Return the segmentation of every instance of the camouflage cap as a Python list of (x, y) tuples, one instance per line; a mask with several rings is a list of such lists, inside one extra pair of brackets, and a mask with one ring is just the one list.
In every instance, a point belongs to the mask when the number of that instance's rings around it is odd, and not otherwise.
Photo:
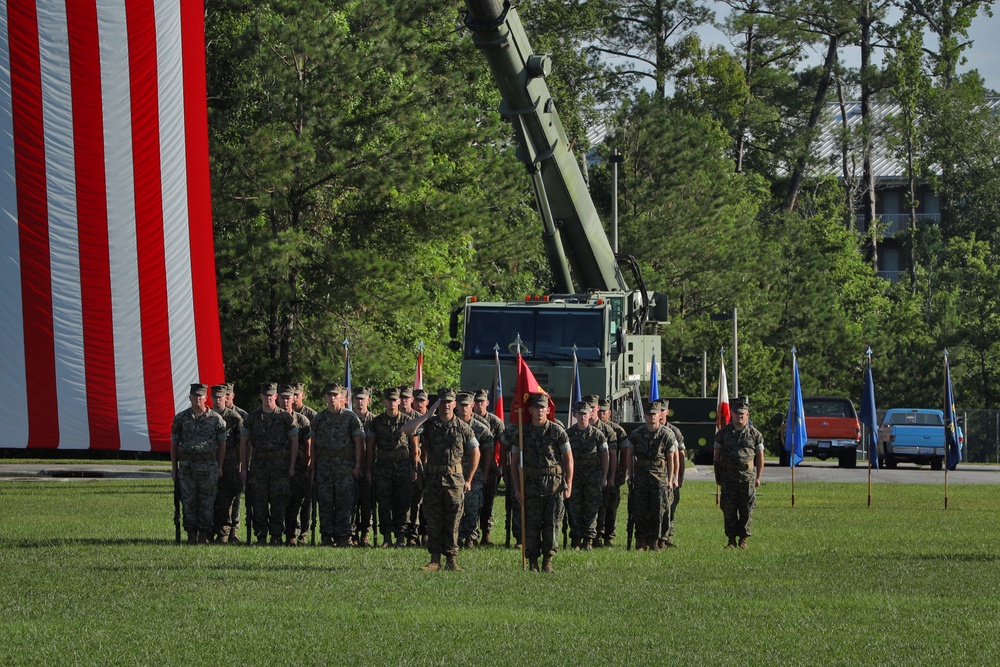
[(475, 392), (474, 397), (475, 401), (489, 401), (489, 392), (485, 389), (480, 389)]
[(383, 394), (383, 400), (400, 400), (399, 391), (397, 387), (392, 387), (384, 389)]
[(655, 415), (660, 413), (661, 409), (657, 401), (647, 402), (644, 407), (644, 415)]
[(371, 389), (368, 387), (353, 387), (353, 394), (354, 398), (370, 398), (371, 393)]
[(591, 408), (598, 406), (600, 399), (598, 395), (591, 394), (583, 397), (583, 401)]
[(575, 414), (588, 413), (591, 411), (591, 408), (586, 401), (579, 401), (574, 404), (573, 410)]
[(440, 388), (437, 393), (438, 399), (443, 402), (454, 402), (456, 398), (456, 394), (454, 390), (450, 388)]
[(292, 384), (292, 386), (297, 393), (304, 393), (305, 389), (305, 387), (304, 383), (300, 382), (296, 382)]
[(230, 382), (226, 384), (227, 395), (230, 394), (234, 394), (234, 384)]
[(290, 397), (294, 396), (296, 392), (294, 386), (289, 384), (283, 384), (278, 387), (278, 391), (279, 395), (283, 397), (287, 396)]
[(669, 405), (669, 400), (662, 398), (657, 400), (657, 404), (658, 403), (662, 411), (668, 411)]
[(610, 411), (612, 406), (610, 400), (606, 399), (601, 399), (599, 403), (599, 409), (602, 411)]
[(530, 407), (537, 407), (546, 408), (549, 406), (550, 400), (549, 395), (545, 393), (531, 393), (528, 402)]
[(190, 396), (207, 396), (207, 385), (203, 384), (190, 384)]
[(409, 385), (401, 385), (398, 387), (400, 394), (400, 398), (412, 398), (414, 394), (413, 393), (413, 388)]
[(474, 402), (474, 397), (472, 393), (464, 391), (457, 393), (456, 400), (457, 405), (472, 405)]
[(210, 389), (210, 394), (212, 398), (221, 398), (226, 396), (228, 392), (228, 387), (224, 384), (217, 385), (213, 385)]
[(428, 400), (428, 394), (426, 390), (422, 389), (413, 390), (413, 395), (412, 397), (414, 401), (424, 401)]
[(346, 390), (340, 385), (336, 383), (327, 383), (324, 388), (324, 395), (334, 395), (339, 396), (344, 394)]
[(749, 413), (749, 402), (747, 396), (735, 397), (729, 401), (731, 412), (738, 413)]
[(260, 395), (273, 395), (277, 394), (277, 387), (276, 383), (270, 382), (266, 382), (260, 384)]

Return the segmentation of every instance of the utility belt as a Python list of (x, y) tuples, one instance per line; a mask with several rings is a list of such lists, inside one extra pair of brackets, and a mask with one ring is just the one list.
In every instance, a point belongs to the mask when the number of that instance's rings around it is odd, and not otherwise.
[(666, 460), (663, 458), (650, 458), (638, 456), (636, 460), (637, 465), (658, 468), (666, 468)]
[(735, 462), (722, 460), (719, 464), (720, 469), (724, 471), (747, 471), (753, 469), (754, 467), (753, 463), (749, 462)]
[(252, 458), (259, 461), (268, 460), (286, 460), (290, 458), (290, 451), (286, 450), (260, 450), (255, 448), (252, 454)]
[(199, 453), (180, 452), (178, 456), (180, 461), (205, 461), (216, 460), (218, 456), (217, 454), (209, 452)]
[(324, 449), (317, 448), (315, 452), (317, 459), (327, 458), (351, 461), (355, 461), (356, 455), (354, 448)]
[(408, 448), (398, 448), (400, 449), (386, 450), (376, 450), (376, 461), (380, 462), (401, 461), (410, 459), (410, 452)]
[(563, 471), (562, 466), (557, 465), (555, 466), (524, 466), (523, 471), (525, 477), (532, 477), (549, 476), (562, 475)]
[(423, 467), (425, 473), (432, 474), (450, 473), (459, 475), (463, 474), (462, 468), (460, 464), (448, 465), (434, 465), (428, 464)]

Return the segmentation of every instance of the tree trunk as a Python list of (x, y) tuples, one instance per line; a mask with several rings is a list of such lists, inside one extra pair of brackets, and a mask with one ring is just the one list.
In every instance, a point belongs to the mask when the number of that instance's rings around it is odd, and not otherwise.
[(805, 132), (805, 142), (797, 159), (792, 175), (783, 208), (787, 212), (793, 211), (802, 187), (810, 148), (824, 108), (826, 95), (830, 84), (834, 68), (837, 62), (837, 49), (839, 41), (839, 35), (830, 35), (828, 50), (824, 61), (823, 72), (815, 94), (809, 119)]

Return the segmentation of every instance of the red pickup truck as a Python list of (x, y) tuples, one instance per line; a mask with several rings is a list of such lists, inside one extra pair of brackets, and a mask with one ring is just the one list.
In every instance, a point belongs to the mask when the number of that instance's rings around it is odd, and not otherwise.
[[(812, 456), (825, 460), (834, 456), (838, 457), (838, 466), (842, 468), (856, 468), (857, 450), (860, 446), (861, 430), (857, 414), (851, 399), (836, 397), (803, 397), (807, 440), (804, 449), (805, 456)], [(780, 461), (780, 465), (788, 465), (788, 454), (782, 446)], [(781, 431), (783, 440), (785, 429), (783, 423)]]

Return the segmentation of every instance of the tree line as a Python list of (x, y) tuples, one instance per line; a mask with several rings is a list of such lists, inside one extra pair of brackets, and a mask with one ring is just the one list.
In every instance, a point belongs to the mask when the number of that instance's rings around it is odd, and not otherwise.
[[(1000, 364), (999, 229), (1000, 197), (1000, 130), (984, 102), (989, 93), (977, 71), (960, 71), (971, 47), (967, 28), (993, 3), (967, 0), (727, 0), (723, 5), (695, 0), (524, 0), (517, 5), (535, 50), (552, 54), (554, 69), (549, 82), (598, 208), (609, 222), (613, 196), (608, 155), (615, 148), (623, 157), (618, 183), (620, 250), (638, 258), (648, 288), (669, 294), (672, 318), (663, 328), (662, 395), (701, 395), (701, 366), (687, 361), (707, 349), (713, 370), (721, 347), (730, 347), (730, 324), (710, 319), (710, 314), (740, 309), (740, 385), (757, 414), (783, 411), (790, 387), (791, 347), (797, 347), (804, 393), (860, 396), (865, 350), (871, 345), (879, 407), (940, 405), (943, 350), (949, 349), (958, 403), (965, 408), (996, 408)], [(497, 114), (500, 100), (487, 67), (462, 26), (462, 4), (456, 1), (206, 0), (208, 95), (218, 282), (227, 373), (250, 391), (261, 380), (301, 380), (316, 386), (343, 375), (343, 340), (349, 339), (354, 383), (385, 386), (411, 380), (417, 345), (423, 341), (427, 383), (458, 385), (459, 354), (447, 348), (449, 312), (467, 295), (501, 301), (545, 291), (551, 282), (528, 176), (514, 156), (513, 130)], [(903, 280), (887, 282), (875, 270), (881, 242), (873, 165), (882, 150), (906, 166), (906, 211), (918, 211), (918, 184), (929, 184), (941, 201), (941, 224), (925, 224), (914, 213), (900, 236), (909, 265)], [(831, 108), (850, 101), (860, 101), (862, 123), (838, 131), (839, 158), (835, 169), (816, 164), (816, 143)], [(698, 29), (711, 23), (724, 32), (729, 44), (703, 44)], [(587, 132), (606, 127), (607, 138), (592, 147)], [(877, 117), (872, 105), (896, 105), (897, 113)], [(860, 54), (861, 68), (845, 63), (852, 51)]]

